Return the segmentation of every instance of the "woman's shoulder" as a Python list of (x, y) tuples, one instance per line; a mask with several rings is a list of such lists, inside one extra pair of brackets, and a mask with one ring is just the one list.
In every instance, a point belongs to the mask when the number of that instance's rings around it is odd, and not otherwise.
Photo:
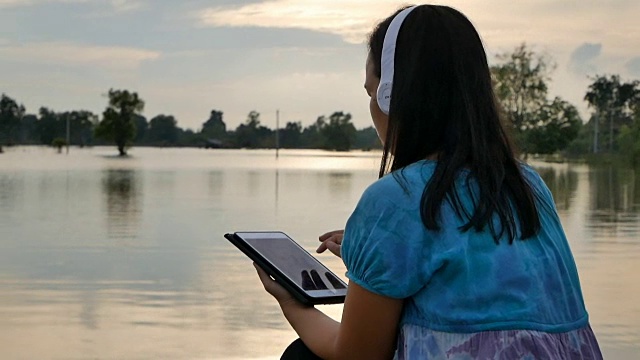
[(525, 179), (534, 185), (545, 185), (544, 181), (538, 172), (529, 164), (524, 162), (520, 162), (519, 164), (521, 172)]
[(411, 164), (403, 168), (390, 173), (384, 176), (367, 187), (362, 198), (383, 199), (394, 202), (401, 200), (410, 200), (416, 196), (420, 197), (426, 184), (431, 177), (435, 168), (436, 162), (434, 161), (423, 160)]
[(522, 162), (520, 165), (521, 172), (523, 176), (529, 185), (533, 189), (535, 194), (542, 197), (547, 201), (553, 202), (553, 196), (550, 190), (544, 180), (538, 172), (530, 165), (526, 163)]

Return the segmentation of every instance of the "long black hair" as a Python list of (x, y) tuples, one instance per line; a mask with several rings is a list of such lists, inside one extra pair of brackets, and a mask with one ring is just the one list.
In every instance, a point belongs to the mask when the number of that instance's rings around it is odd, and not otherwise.
[[(471, 22), (460, 12), (447, 6), (421, 5), (412, 11), (404, 21), (396, 43), (395, 66), (388, 125), (379, 174), (380, 178), (390, 172), (394, 173), (408, 165), (431, 156), (437, 156), (437, 164), (432, 177), (424, 188), (421, 201), (421, 218), (427, 229), (438, 230), (440, 210), (444, 201), (449, 201), (459, 217), (467, 221), (460, 231), (476, 230), (481, 231), (488, 225), (496, 243), (506, 233), (510, 244), (517, 237), (525, 239), (535, 235), (541, 227), (533, 190), (523, 176), (510, 138), (505, 129), (494, 92), (488, 63), (481, 39)], [(378, 76), (380, 76), (381, 56), (384, 37), (391, 21), (401, 10), (379, 23), (369, 37), (369, 52)], [(463, 169), (468, 169), (467, 186), (472, 178), (476, 183), (477, 193), (474, 197), (474, 208), (470, 214), (460, 202), (455, 182)], [(492, 219), (496, 213), (501, 225), (497, 229)]]

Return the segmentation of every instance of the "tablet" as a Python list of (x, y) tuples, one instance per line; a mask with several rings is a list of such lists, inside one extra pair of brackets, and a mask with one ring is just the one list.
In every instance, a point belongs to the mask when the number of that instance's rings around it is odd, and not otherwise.
[(283, 232), (235, 232), (237, 233), (224, 235), (231, 243), (237, 247), (284, 287), (299, 301), (308, 305), (344, 303), (348, 285)]

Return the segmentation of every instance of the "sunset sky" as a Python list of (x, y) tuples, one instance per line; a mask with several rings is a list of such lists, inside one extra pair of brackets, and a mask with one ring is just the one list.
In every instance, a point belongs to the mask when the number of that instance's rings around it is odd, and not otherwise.
[[(368, 99), (363, 87), (366, 50), (364, 39), (374, 24), (408, 2), (388, 0), (133, 0), (0, 0), (0, 90), (26, 106), (28, 113), (36, 113), (41, 105), (57, 111), (86, 109), (100, 114), (108, 101), (104, 95), (110, 88), (135, 90), (146, 102), (144, 115), (150, 118), (158, 114), (175, 115), (180, 127), (198, 130), (212, 109), (222, 110), (229, 129), (245, 121), (248, 111), (257, 110), (264, 125), (274, 128), (276, 108), (281, 110), (281, 123), (300, 120), (305, 127), (319, 116), (338, 111), (350, 112), (357, 128), (369, 126)], [(435, 2), (455, 7), (470, 18), (482, 35), (490, 60), (525, 41), (537, 52), (548, 54), (557, 63), (549, 96), (560, 96), (577, 106), (585, 118), (589, 114), (583, 99), (590, 76), (597, 74), (620, 74), (624, 80), (640, 79), (640, 0), (456, 0)]]

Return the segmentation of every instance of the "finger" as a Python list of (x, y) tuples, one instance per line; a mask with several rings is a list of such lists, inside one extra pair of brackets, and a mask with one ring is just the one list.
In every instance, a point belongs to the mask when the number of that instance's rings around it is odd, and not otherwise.
[(321, 240), (322, 243), (331, 242), (333, 242), (337, 244), (341, 244), (343, 239), (343, 235), (341, 234), (335, 234), (328, 237), (323, 240)]
[(331, 237), (331, 236), (344, 233), (344, 230), (335, 230), (326, 233), (320, 236), (319, 239), (320, 241), (324, 241)]
[(326, 242), (322, 242), (324, 243), (321, 243), (319, 247), (316, 250), (317, 253), (323, 253), (326, 249), (327, 251), (327, 247)]
[(327, 248), (330, 252), (339, 257), (341, 257), (341, 245), (337, 244), (333, 242), (326, 242)]
[(336, 234), (330, 238), (331, 241), (339, 245), (342, 243), (343, 238), (343, 234)]

